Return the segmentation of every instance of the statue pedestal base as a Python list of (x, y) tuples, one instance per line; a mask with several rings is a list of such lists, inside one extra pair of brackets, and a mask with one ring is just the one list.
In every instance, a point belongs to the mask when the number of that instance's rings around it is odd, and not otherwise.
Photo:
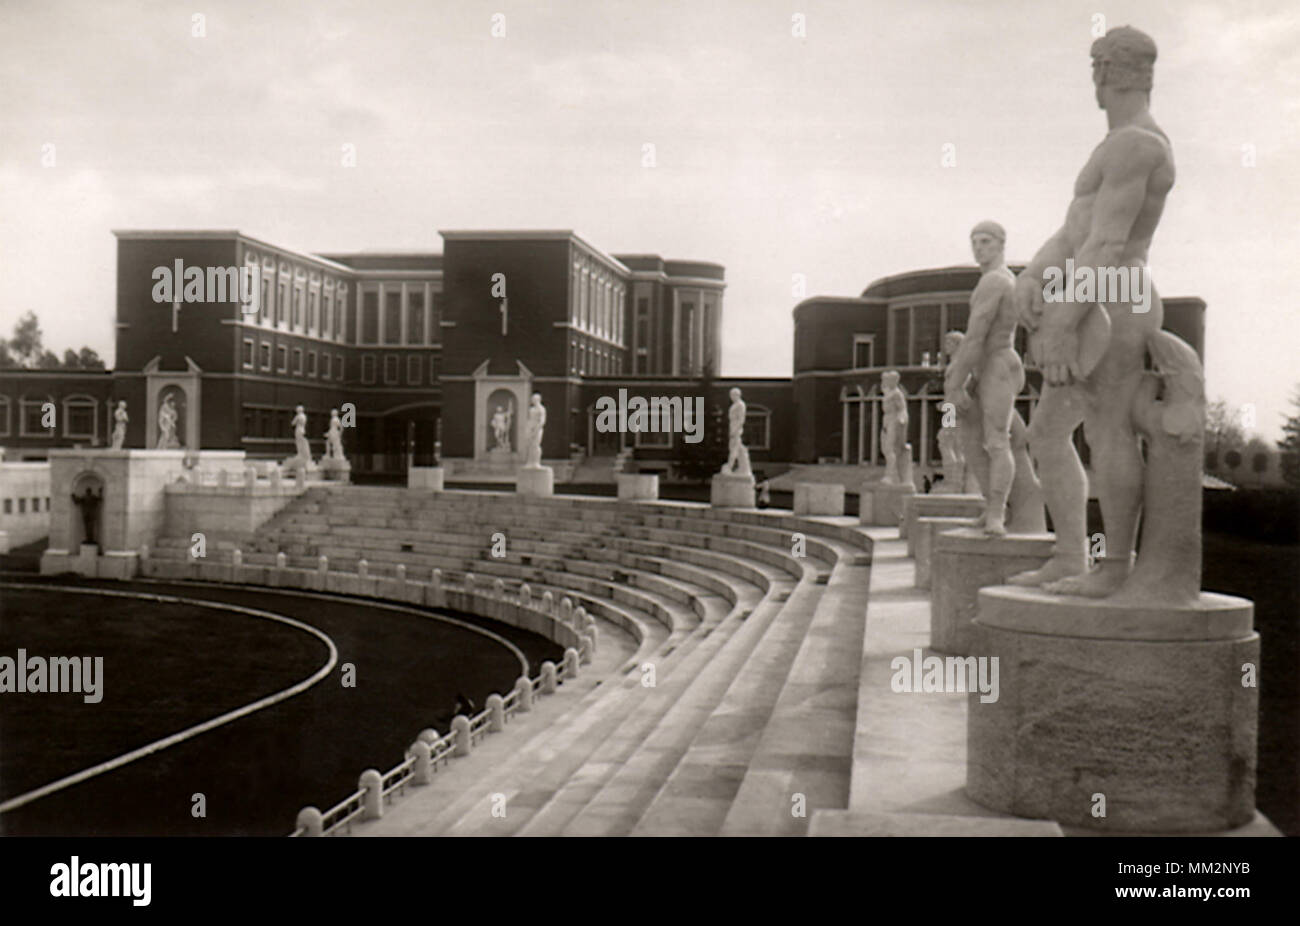
[(941, 532), (974, 526), (975, 520), (971, 518), (951, 517), (922, 517), (917, 520), (910, 539), (915, 541), (914, 574), (914, 584), (916, 588), (927, 589), (931, 588), (931, 582), (934, 540)]
[(967, 795), (994, 810), (1109, 833), (1189, 833), (1225, 830), (1248, 823), (1254, 815), (1258, 686), (1243, 686), (1243, 665), (1259, 666), (1260, 638), (1253, 630), (1253, 603), (1241, 598), (1206, 592), (1187, 605), (1150, 606), (1048, 594), (1038, 589), (996, 586), (980, 590), (974, 652), (998, 659), (998, 697), (986, 704), (977, 690), (968, 699)]
[(319, 471), (325, 480), (337, 482), (346, 484), (350, 482), (351, 467), (349, 462), (345, 459), (326, 458), (321, 459), (319, 463)]
[(1004, 584), (1012, 575), (1040, 567), (1053, 553), (1054, 535), (1049, 533), (988, 537), (980, 529), (959, 529), (938, 532), (933, 539), (930, 555), (931, 571), (930, 648), (937, 652), (956, 655), (971, 655), (974, 635), (972, 623), (976, 619), (978, 591), (984, 587)]
[(417, 489), (429, 491), (443, 491), (445, 481), (445, 471), (443, 467), (416, 467), (412, 466), (408, 471), (407, 487), (411, 489)]
[(549, 497), (553, 495), (554, 472), (551, 467), (541, 466), (539, 467), (523, 467), (518, 470), (516, 481), (516, 492), (521, 495), (539, 497)]
[(915, 556), (915, 528), (917, 519), (921, 517), (950, 517), (973, 518), (978, 517), (984, 510), (984, 498), (977, 494), (938, 494), (916, 494), (903, 500), (903, 509), (900, 523), (900, 539), (908, 540), (908, 556)]
[(730, 474), (719, 473), (712, 477), (711, 488), (711, 506), (725, 508), (755, 508), (755, 480), (752, 475)]
[(659, 500), (659, 478), (657, 474), (640, 474), (620, 473), (616, 475), (617, 489), (617, 496), (618, 500), (637, 501)]
[(807, 515), (840, 516), (844, 515), (845, 488), (841, 483), (797, 483), (794, 490), (793, 503), (793, 513), (800, 516)]
[(909, 483), (889, 484), (878, 482), (864, 484), (860, 493), (860, 523), (864, 525), (879, 526), (899, 526), (904, 503), (907, 498), (915, 495), (915, 487)]

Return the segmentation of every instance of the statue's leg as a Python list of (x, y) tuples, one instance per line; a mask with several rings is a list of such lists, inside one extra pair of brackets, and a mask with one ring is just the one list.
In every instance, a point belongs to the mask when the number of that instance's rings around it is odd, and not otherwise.
[(1014, 403), (1011, 418), (1011, 447), (1014, 460), (1014, 472), (1008, 502), (1008, 530), (1020, 533), (1041, 533), (1046, 531), (1043, 491), (1029, 452), (1027, 428), (1019, 412), (1014, 410)]
[(985, 533), (1004, 536), (1007, 503), (1015, 468), (1010, 439), (1011, 418), (1015, 394), (1014, 383), (998, 371), (1000, 375), (986, 375), (981, 382), (981, 397), (983, 416), (984, 449), (988, 458), (988, 473), (984, 525)]
[(1037, 586), (1085, 573), (1087, 568), (1086, 523), (1086, 475), (1073, 445), (1072, 434), (1084, 418), (1085, 396), (1078, 385), (1063, 386), (1047, 384), (1033, 417), (1028, 431), (1030, 450), (1036, 462), (1055, 533), (1055, 545), (1052, 557), (1039, 569), (1015, 575), (1008, 580), (1011, 584)]

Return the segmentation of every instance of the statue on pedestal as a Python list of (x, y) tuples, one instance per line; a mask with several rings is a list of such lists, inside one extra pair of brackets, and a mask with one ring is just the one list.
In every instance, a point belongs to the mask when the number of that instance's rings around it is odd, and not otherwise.
[(729, 393), (731, 401), (728, 411), (729, 458), (720, 471), (721, 475), (753, 476), (748, 451), (743, 442), (743, 432), (747, 411), (747, 407), (741, 396), (741, 389), (733, 387)]
[(509, 451), (512, 449), (510, 443), (510, 431), (513, 413), (504, 406), (498, 405), (491, 418), (491, 426), (493, 430), (495, 445), (492, 449), (497, 450)]
[(531, 397), (527, 415), (525, 438), (525, 460), (524, 467), (535, 469), (542, 467), (542, 442), (546, 420), (546, 411), (539, 393), (534, 393)]
[(978, 523), (988, 535), (1006, 535), (1009, 498), (1019, 530), (1044, 530), (1041, 493), (1027, 449), (1026, 426), (1013, 404), (1026, 383), (1023, 365), (1013, 346), (1017, 315), (1013, 299), (1015, 279), (1004, 262), (1005, 232), (998, 223), (984, 220), (971, 229), (971, 246), (983, 273), (972, 294), (967, 333), (949, 332), (944, 339), (951, 356), (945, 376), (945, 399), (954, 406), (961, 437), (963, 459), (976, 478), (987, 503)]
[(125, 400), (119, 400), (114, 415), (114, 427), (111, 440), (111, 449), (116, 450), (123, 449), (126, 435), (126, 429), (129, 419)]
[[(1080, 172), (1063, 227), (1045, 243), (1016, 281), (1014, 298), (1022, 323), (1031, 330), (1030, 351), (1044, 374), (1044, 389), (1028, 433), (1056, 533), (1055, 554), (1042, 568), (1013, 576), (1013, 584), (1039, 586), (1050, 592), (1156, 603), (1181, 601), (1200, 592), (1188, 576), (1133, 565), (1140, 514), (1149, 534), (1165, 532), (1172, 521), (1182, 524), (1197, 555), (1185, 558), (1184, 571), (1200, 558), (1200, 457), (1203, 422), (1197, 410), (1204, 402), (1198, 362), (1188, 345), (1161, 329), (1164, 310), (1147, 271), (1148, 251), (1176, 174), (1169, 140), (1148, 111), (1156, 46), (1149, 36), (1128, 26), (1111, 29), (1091, 49), (1097, 103), (1105, 112), (1109, 130)], [(1101, 509), (1107, 553), (1099, 568), (1089, 571), (1085, 516), (1088, 482), (1071, 438), (1081, 422), (1091, 451), (1092, 481)], [(1148, 461), (1144, 464), (1138, 436), (1141, 425), (1148, 439)], [(1155, 379), (1143, 370), (1149, 350), (1159, 371)], [(1163, 555), (1144, 541), (1143, 558)], [(1163, 401), (1155, 395), (1162, 383), (1169, 388)], [(1186, 471), (1191, 465), (1199, 471), (1193, 481)], [(1194, 507), (1197, 518), (1184, 517)], [(1161, 488), (1176, 484), (1176, 493)]]
[(175, 407), (173, 395), (167, 394), (158, 410), (158, 422), (159, 432), (157, 449), (176, 449), (180, 447), (176, 431), (178, 419), (178, 413)]
[(888, 485), (900, 485), (911, 481), (910, 464), (910, 448), (907, 442), (908, 415), (905, 392), (901, 389), (899, 373), (893, 369), (883, 373), (881, 382), (882, 390), (881, 408), (882, 412), (881, 443), (885, 461), (885, 472), (882, 482)]
[(83, 543), (90, 544), (97, 544), (97, 530), (100, 510), (103, 500), (103, 491), (96, 492), (93, 487), (87, 486), (83, 491), (81, 496), (72, 493), (71, 499), (80, 512), (82, 517), (84, 538)]
[(332, 409), (330, 420), (327, 431), (325, 432), (326, 448), (325, 458), (333, 461), (345, 460), (345, 456), (342, 441), (342, 425), (337, 409)]
[(306, 437), (307, 417), (303, 406), (298, 404), (291, 422), (294, 430), (295, 456), (286, 462), (300, 465), (304, 467), (312, 465), (310, 446)]

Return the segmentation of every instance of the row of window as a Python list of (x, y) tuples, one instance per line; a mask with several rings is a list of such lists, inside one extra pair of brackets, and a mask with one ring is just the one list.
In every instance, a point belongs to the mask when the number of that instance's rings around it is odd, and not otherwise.
[[(242, 432), (244, 441), (269, 440), (289, 441), (293, 436), (292, 420), (296, 409), (247, 404), (242, 407)], [(306, 437), (311, 441), (322, 441), (329, 425), (330, 416), (328, 411), (307, 411)]]
[(344, 358), (342, 354), (332, 354), (314, 349), (290, 348), (286, 345), (275, 345), (263, 340), (257, 347), (257, 355), (255, 359), (253, 338), (244, 338), (241, 359), (243, 369), (249, 370), (258, 369), (265, 372), (272, 371), (274, 358), (274, 372), (285, 374), (343, 382), (345, 373)]
[(624, 338), (623, 310), (626, 287), (624, 283), (605, 270), (595, 262), (587, 259), (580, 259), (574, 263), (571, 274), (571, 291), (570, 322), (578, 329), (622, 345)]
[(621, 351), (597, 345), (589, 345), (573, 337), (570, 347), (570, 369), (572, 375), (590, 375), (594, 376), (621, 375), (623, 371), (623, 360)]
[[(16, 513), (20, 515), (28, 513), (28, 497), (16, 498), (6, 498), (3, 502), (3, 514), (10, 515)], [(42, 501), (44, 505), (44, 511), (48, 513), (50, 509), (50, 497), (30, 497), (30, 513), (38, 513), (42, 511)]]
[(341, 342), (345, 341), (347, 310), (347, 283), (308, 267), (249, 250), (245, 254), (246, 265), (260, 269), (260, 309), (258, 320), (261, 324), (310, 336)]
[[(382, 373), (382, 381), (384, 385), (405, 385), (410, 386), (437, 385), (439, 380), (439, 359), (437, 355), (413, 354), (405, 355), (405, 381), (401, 379), (402, 367), (402, 355), (391, 353), (383, 356)], [(365, 353), (361, 358), (361, 383), (369, 385), (378, 383), (379, 364), (377, 356)], [(425, 376), (427, 358), (427, 380)]]
[[(70, 396), (57, 405), (51, 396), (31, 398), (24, 396), (17, 401), (18, 436), (51, 438), (61, 436), (72, 439), (95, 439), (97, 435), (97, 420), (99, 403), (91, 396)], [(12, 403), (8, 396), (0, 396), (0, 437), (12, 436), (14, 428)], [(52, 419), (53, 426), (47, 426)]]
[(357, 343), (371, 345), (427, 345), (439, 342), (441, 321), (440, 302), (441, 295), (430, 282), (368, 284), (361, 290), (361, 317)]

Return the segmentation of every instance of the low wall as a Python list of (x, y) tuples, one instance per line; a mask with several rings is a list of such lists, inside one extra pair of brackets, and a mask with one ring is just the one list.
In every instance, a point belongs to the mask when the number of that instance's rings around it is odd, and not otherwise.
[(292, 480), (274, 483), (268, 481), (235, 485), (203, 485), (176, 483), (166, 486), (164, 526), (162, 535), (187, 537), (196, 532), (203, 532), (208, 539), (233, 539), (251, 534), (301, 493), (304, 488)]
[(50, 532), (50, 466), (48, 462), (0, 462), (0, 553), (8, 552), (10, 548), (28, 544), (48, 536)]

